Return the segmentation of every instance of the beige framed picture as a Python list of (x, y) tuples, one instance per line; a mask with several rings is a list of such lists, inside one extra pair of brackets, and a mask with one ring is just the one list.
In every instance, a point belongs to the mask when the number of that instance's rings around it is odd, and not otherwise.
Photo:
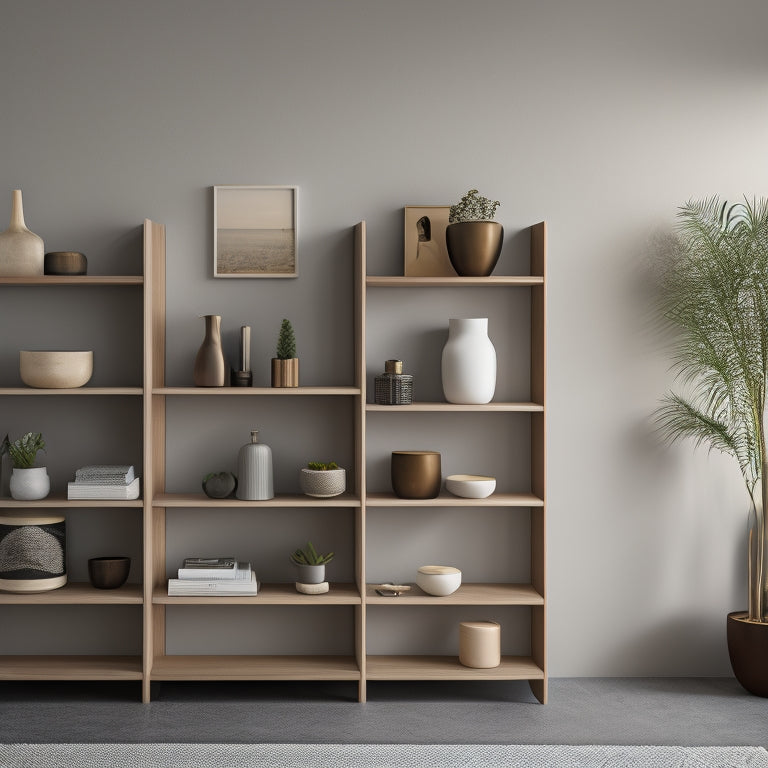
[(457, 275), (451, 264), (447, 251), (445, 233), (448, 223), (450, 205), (406, 205), (404, 209), (404, 275), (408, 277), (424, 276), (435, 277)]
[(297, 208), (298, 188), (293, 186), (244, 186), (213, 186), (214, 212), (214, 277), (231, 278), (273, 278), (298, 277), (297, 242)]

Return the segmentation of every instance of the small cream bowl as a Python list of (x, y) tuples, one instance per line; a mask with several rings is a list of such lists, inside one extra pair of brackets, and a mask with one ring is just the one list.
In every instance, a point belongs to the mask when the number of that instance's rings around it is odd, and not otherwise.
[(446, 478), (446, 489), (454, 495), (465, 498), (485, 498), (489, 496), (494, 492), (496, 485), (496, 480), (494, 477), (475, 475), (451, 475)]
[(34, 388), (78, 388), (84, 385), (90, 380), (93, 370), (93, 351), (29, 351), (21, 350), (20, 355), (20, 375), (23, 382), (27, 385)]
[(459, 588), (462, 576), (461, 571), (457, 568), (449, 566), (429, 565), (418, 568), (416, 580), (417, 585), (426, 593), (435, 596), (446, 596), (451, 594)]

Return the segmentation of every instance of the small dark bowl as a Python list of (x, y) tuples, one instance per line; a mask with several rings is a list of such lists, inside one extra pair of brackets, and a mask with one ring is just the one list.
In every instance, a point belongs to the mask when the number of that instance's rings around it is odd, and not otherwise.
[(87, 272), (87, 258), (82, 252), (62, 251), (60, 252), (49, 252), (44, 254), (44, 274), (49, 275), (85, 275)]
[(88, 566), (90, 582), (95, 588), (102, 589), (115, 589), (121, 587), (126, 581), (129, 574), (131, 561), (129, 557), (121, 556), (117, 557), (102, 557), (92, 558), (88, 560)]

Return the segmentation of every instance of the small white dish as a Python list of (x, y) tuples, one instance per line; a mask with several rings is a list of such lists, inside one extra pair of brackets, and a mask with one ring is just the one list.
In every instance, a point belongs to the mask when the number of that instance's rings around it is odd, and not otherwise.
[(446, 478), (446, 489), (454, 495), (465, 498), (485, 498), (489, 496), (494, 492), (496, 485), (496, 480), (494, 477), (475, 475), (451, 475)]
[(462, 575), (460, 569), (450, 566), (428, 565), (419, 568), (417, 572), (416, 583), (425, 593), (435, 596), (446, 596), (451, 594), (457, 590), (461, 584)]

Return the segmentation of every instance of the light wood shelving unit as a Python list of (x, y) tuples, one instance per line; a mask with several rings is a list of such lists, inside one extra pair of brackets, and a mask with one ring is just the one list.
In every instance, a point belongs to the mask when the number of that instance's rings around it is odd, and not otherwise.
[[(56, 591), (32, 595), (0, 594), (0, 613), (4, 605), (141, 605), (143, 619), (141, 656), (0, 656), (0, 680), (141, 680), (142, 701), (150, 701), (152, 681), (186, 680), (332, 680), (357, 682), (359, 702), (367, 700), (367, 680), (527, 680), (537, 698), (544, 704), (547, 693), (545, 610), (545, 433), (544, 350), (546, 225), (531, 226), (530, 275), (481, 278), (413, 278), (367, 275), (365, 221), (354, 227), (354, 264), (355, 382), (349, 386), (302, 386), (294, 389), (167, 386), (165, 380), (166, 309), (165, 227), (148, 220), (144, 224), (143, 276), (0, 278), (0, 286), (132, 286), (143, 292), (143, 375), (141, 387), (87, 387), (69, 390), (40, 390), (12, 387), (0, 388), (1, 397), (87, 397), (134, 396), (141, 399), (143, 436), (142, 497), (135, 501), (71, 501), (56, 495), (35, 503), (0, 499), (0, 508), (13, 511), (22, 508), (137, 508), (142, 510), (143, 582), (110, 591), (97, 590), (84, 583), (72, 583)], [(367, 401), (366, 312), (368, 291), (405, 287), (419, 292), (462, 287), (512, 291), (530, 291), (530, 393), (528, 401), (467, 405), (421, 401), (409, 406), (379, 406)], [(194, 492), (166, 492), (166, 408), (169, 398), (199, 398), (210, 408), (212, 398), (349, 398), (353, 412), (354, 467), (350, 467), (351, 486), (344, 495), (323, 501), (298, 494), (279, 494), (270, 501), (215, 500)], [(167, 595), (166, 538), (167, 509), (183, 515), (184, 511), (245, 509), (315, 509), (319, 513), (346, 508), (353, 521), (354, 582), (332, 584), (328, 594), (316, 596), (300, 595), (291, 584), (265, 582), (257, 596), (213, 597), (171, 597)], [(419, 501), (399, 499), (390, 493), (368, 493), (366, 478), (366, 438), (368, 414), (382, 412), (431, 414), (426, 420), (452, 414), (521, 413), (530, 419), (530, 487), (515, 493), (499, 492), (485, 499), (471, 500), (442, 494), (436, 499)], [(380, 509), (400, 507), (494, 508), (527, 511), (530, 516), (530, 579), (525, 583), (465, 583), (451, 596), (436, 599), (416, 589), (396, 600), (380, 597), (366, 579), (366, 518)], [(207, 607), (216, 604), (252, 609), (259, 606), (285, 606), (300, 611), (309, 606), (347, 606), (353, 613), (353, 655), (190, 655), (166, 653), (166, 609), (175, 606)], [(522, 656), (504, 656), (498, 669), (480, 670), (462, 667), (455, 656), (371, 655), (367, 652), (367, 607), (396, 612), (413, 607), (432, 606), (517, 606), (530, 611), (530, 650)]]

